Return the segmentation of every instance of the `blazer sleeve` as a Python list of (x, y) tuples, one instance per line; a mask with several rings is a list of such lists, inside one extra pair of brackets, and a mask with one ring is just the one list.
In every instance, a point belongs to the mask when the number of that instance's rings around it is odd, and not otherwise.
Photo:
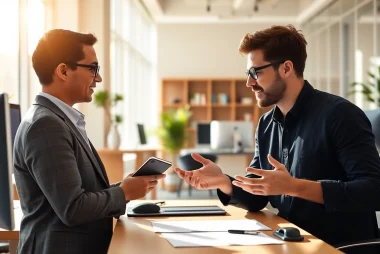
[(24, 157), (27, 167), (57, 215), (63, 223), (69, 226), (74, 226), (86, 223), (107, 217), (119, 216), (125, 213), (126, 205), (125, 197), (123, 191), (120, 187), (114, 187), (96, 192), (91, 192), (85, 191), (82, 187), (82, 180), (79, 172), (73, 147), (74, 147), (72, 134), (63, 121), (58, 120), (55, 116), (46, 116), (37, 120), (30, 125), (24, 137)]
[(111, 188), (120, 186), (121, 182), (118, 182), (116, 183), (110, 185)]

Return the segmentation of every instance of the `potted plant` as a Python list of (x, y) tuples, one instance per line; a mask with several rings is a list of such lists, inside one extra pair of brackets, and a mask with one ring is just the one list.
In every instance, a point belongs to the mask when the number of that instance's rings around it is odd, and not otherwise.
[(171, 110), (161, 113), (161, 125), (158, 130), (158, 137), (162, 146), (164, 149), (164, 151), (170, 154), (173, 165), (173, 167), (167, 171), (167, 176), (165, 179), (165, 186), (168, 191), (176, 191), (179, 181), (178, 177), (173, 170), (176, 165), (177, 158), (180, 150), (184, 147), (187, 136), (186, 132), (188, 124), (188, 121), (191, 115), (190, 109), (187, 105), (186, 107), (182, 107), (175, 110)]
[[(367, 84), (358, 82), (354, 82), (351, 84), (352, 88), (349, 92), (348, 95), (350, 95), (359, 92), (363, 94), (366, 101), (374, 103), (377, 107), (380, 107), (380, 66), (378, 66), (377, 69), (378, 72), (375, 76), (372, 72), (368, 72), (369, 77), (370, 77), (368, 82)], [(361, 90), (356, 90), (357, 86), (361, 87)]]
[(109, 132), (107, 136), (107, 147), (111, 149), (118, 149), (121, 142), (120, 135), (118, 131), (118, 125), (122, 123), (123, 119), (122, 115), (118, 114), (111, 114), (112, 107), (116, 107), (117, 104), (123, 100), (123, 96), (120, 94), (115, 94), (112, 98), (110, 94), (107, 90), (101, 90), (94, 94), (94, 102), (97, 107), (102, 107), (105, 111), (106, 115), (110, 121), (111, 125)]

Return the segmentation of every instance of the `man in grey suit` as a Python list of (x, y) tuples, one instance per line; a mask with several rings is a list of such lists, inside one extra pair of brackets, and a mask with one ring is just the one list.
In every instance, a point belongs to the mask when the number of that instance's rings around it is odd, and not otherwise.
[(51, 253), (106, 253), (112, 236), (113, 218), (124, 214), (127, 201), (144, 197), (165, 175), (134, 177), (128, 176), (121, 183), (110, 185), (103, 165), (96, 151), (86, 134), (84, 116), (72, 107), (75, 103), (90, 102), (96, 83), (102, 81), (95, 51), (93, 46), (97, 39), (91, 34), (81, 34), (66, 30), (51, 30), (40, 39), (32, 58), (34, 69), (42, 86), (42, 91), (26, 114), (17, 132), (14, 149), (14, 171), (17, 188), (24, 216), (21, 225), (18, 252), (23, 254), (30, 253), (46, 254)]

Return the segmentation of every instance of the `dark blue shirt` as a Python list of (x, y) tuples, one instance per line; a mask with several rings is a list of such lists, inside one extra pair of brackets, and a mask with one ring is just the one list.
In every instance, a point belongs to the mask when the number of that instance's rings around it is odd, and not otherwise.
[(271, 154), (274, 158), (284, 164), (292, 176), (296, 178), (320, 182), (322, 186), (324, 205), (302, 199), (284, 195), (272, 196), (259, 196), (248, 193), (233, 185), (233, 194), (231, 198), (218, 190), (219, 197), (224, 204), (237, 204), (244, 207), (250, 211), (258, 211), (264, 208), (269, 200), (273, 207), (277, 208), (280, 216), (297, 225), (319, 238), (331, 244), (374, 238), (378, 236), (378, 228), (375, 213), (380, 207), (380, 158), (375, 146), (374, 136), (371, 130), (371, 124), (361, 109), (343, 98), (314, 89), (306, 80), (304, 85), (293, 107), (284, 118), (280, 110), (276, 107), (261, 117), (256, 132), (256, 145), (255, 154), (250, 166), (268, 170), (274, 169), (267, 160), (267, 155)]

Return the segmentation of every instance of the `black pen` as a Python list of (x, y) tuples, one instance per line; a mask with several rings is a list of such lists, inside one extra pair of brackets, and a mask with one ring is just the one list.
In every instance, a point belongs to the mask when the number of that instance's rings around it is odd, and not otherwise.
[(237, 234), (243, 234), (252, 235), (256, 235), (260, 233), (259, 231), (253, 230), (228, 230), (228, 233)]

